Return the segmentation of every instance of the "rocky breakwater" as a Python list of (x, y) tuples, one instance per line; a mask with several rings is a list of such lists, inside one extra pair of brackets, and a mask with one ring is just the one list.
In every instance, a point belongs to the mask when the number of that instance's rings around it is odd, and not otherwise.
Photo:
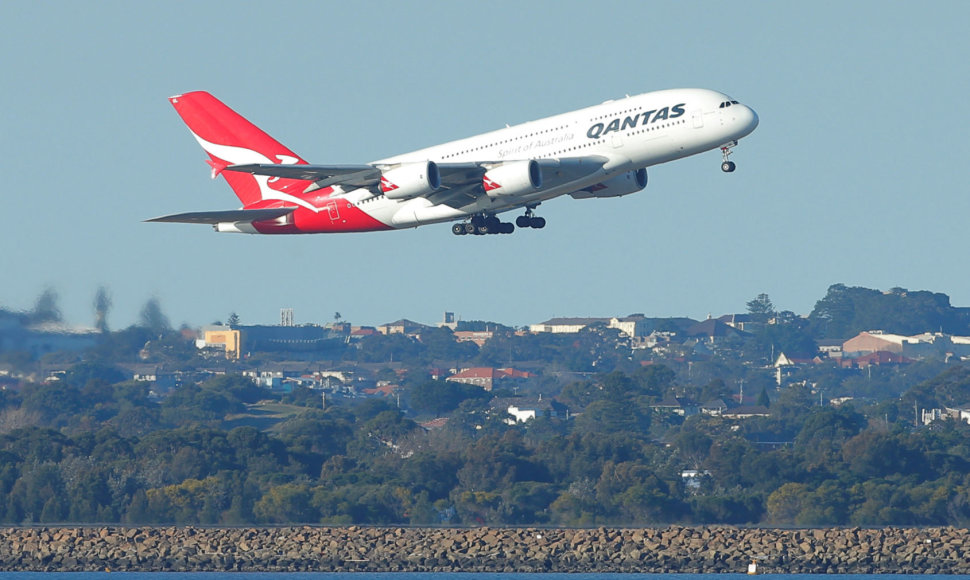
[(970, 574), (970, 537), (967, 530), (950, 528), (816, 529), (756, 529), (725, 527), (675, 527), (640, 529), (499, 529), (495, 528), (445, 529), (348, 527), (336, 528), (306, 526), (273, 528), (117, 527), (0, 528), (0, 571), (220, 571), (454, 571), (477, 572), (743, 572), (753, 559), (761, 571), (783, 573), (909, 573)]

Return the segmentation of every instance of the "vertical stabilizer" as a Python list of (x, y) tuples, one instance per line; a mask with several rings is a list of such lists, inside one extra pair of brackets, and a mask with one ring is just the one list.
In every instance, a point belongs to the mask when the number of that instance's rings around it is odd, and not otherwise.
[(307, 183), (294, 180), (273, 178), (232, 171), (223, 171), (228, 165), (247, 164), (307, 164), (303, 159), (207, 92), (197, 91), (170, 97), (170, 101), (195, 138), (210, 157), (208, 163), (212, 169), (212, 177), (223, 176), (243, 204), (247, 206), (266, 198), (276, 198), (272, 191), (284, 192), (301, 183), (300, 191)]

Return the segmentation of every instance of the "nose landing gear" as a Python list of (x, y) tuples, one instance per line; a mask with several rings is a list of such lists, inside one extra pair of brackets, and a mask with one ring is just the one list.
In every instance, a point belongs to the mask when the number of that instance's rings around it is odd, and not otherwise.
[(736, 168), (736, 164), (728, 159), (732, 152), (731, 150), (737, 145), (739, 141), (735, 140), (720, 147), (722, 154), (722, 162), (721, 167), (722, 171), (727, 173), (734, 172)]

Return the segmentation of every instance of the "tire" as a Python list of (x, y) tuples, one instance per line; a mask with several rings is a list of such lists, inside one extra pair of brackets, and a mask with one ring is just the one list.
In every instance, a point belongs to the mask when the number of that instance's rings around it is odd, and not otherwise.
[(476, 226), (474, 224), (470, 223), (466, 223), (462, 225), (466, 234), (475, 234), (477, 230)]
[(518, 216), (515, 221), (515, 225), (521, 228), (527, 228), (531, 227), (531, 221), (529, 217), (522, 215), (524, 216)]
[(535, 217), (531, 219), (531, 227), (535, 229), (540, 229), (544, 228), (546, 224), (546, 220), (541, 217)]
[(451, 230), (454, 235), (465, 235), (466, 233), (464, 225), (465, 224), (457, 223), (452, 225)]
[(729, 173), (734, 171), (736, 168), (736, 166), (734, 162), (726, 161), (722, 163), (721, 167), (722, 171), (727, 172)]
[(505, 234), (512, 234), (515, 230), (515, 226), (511, 222), (507, 223), (503, 223), (500, 230), (500, 233)]

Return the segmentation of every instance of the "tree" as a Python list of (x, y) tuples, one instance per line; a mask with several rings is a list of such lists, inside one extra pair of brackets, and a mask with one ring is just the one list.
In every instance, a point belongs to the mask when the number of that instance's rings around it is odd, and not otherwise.
[(830, 286), (825, 297), (817, 302), (809, 318), (814, 328), (814, 335), (832, 338), (847, 338), (866, 330), (878, 329), (893, 333), (909, 335), (930, 331), (941, 331), (954, 334), (963, 334), (968, 331), (967, 324), (960, 310), (951, 307), (949, 297), (945, 294), (922, 291), (909, 291), (903, 288), (894, 288), (888, 292), (859, 287), (847, 287), (843, 283)]
[(240, 319), (236, 312), (231, 312), (227, 320), (227, 325), (231, 327), (235, 327), (235, 326), (239, 325)]
[(318, 521), (320, 515), (311, 505), (312, 492), (308, 486), (301, 484), (284, 484), (270, 489), (254, 506), (254, 513), (259, 521), (270, 523), (314, 523)]
[(769, 495), (766, 504), (767, 509), (771, 522), (778, 524), (793, 524), (799, 513), (808, 506), (810, 501), (808, 488), (805, 484), (790, 482), (783, 485)]
[(144, 305), (140, 313), (140, 326), (149, 329), (154, 333), (159, 334), (169, 331), (171, 327), (168, 319), (162, 311), (159, 301), (157, 297), (152, 297)]
[(94, 299), (95, 319), (95, 327), (102, 333), (108, 333), (107, 317), (112, 305), (112, 299), (109, 292), (106, 287), (100, 286), (97, 291)]
[(426, 380), (410, 388), (408, 392), (408, 400), (411, 407), (416, 411), (439, 416), (454, 410), (465, 400), (470, 398), (487, 399), (491, 396), (485, 391), (477, 386), (445, 381)]
[(58, 305), (59, 296), (55, 289), (47, 287), (36, 300), (33, 310), (30, 315), (30, 320), (35, 323), (40, 322), (60, 322), (62, 319), (62, 314)]
[(774, 307), (767, 293), (761, 293), (755, 298), (747, 302), (746, 304), (748, 312), (754, 317), (763, 322), (774, 315), (775, 313)]
[(767, 391), (767, 387), (763, 387), (756, 401), (757, 405), (762, 406), (766, 408), (770, 407), (770, 399)]

